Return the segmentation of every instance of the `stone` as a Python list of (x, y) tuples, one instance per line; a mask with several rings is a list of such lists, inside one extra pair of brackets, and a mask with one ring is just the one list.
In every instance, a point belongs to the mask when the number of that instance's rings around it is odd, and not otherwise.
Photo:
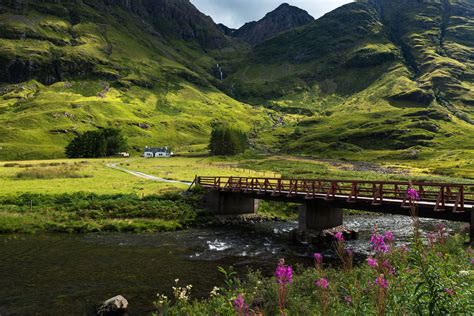
[(125, 313), (128, 307), (128, 302), (122, 295), (118, 295), (116, 296), (111, 298), (107, 300), (98, 308), (97, 313), (99, 315), (120, 315)]

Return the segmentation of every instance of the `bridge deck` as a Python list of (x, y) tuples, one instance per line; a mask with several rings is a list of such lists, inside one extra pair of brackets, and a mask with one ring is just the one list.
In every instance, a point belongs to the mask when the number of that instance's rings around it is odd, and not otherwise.
[[(474, 208), (474, 185), (466, 184), (435, 183), (427, 182), (368, 181), (356, 180), (297, 179), (265, 178), (232, 177), (196, 177), (196, 183), (204, 187), (225, 192), (252, 194), (259, 196), (263, 199), (283, 199), (289, 201), (322, 199), (336, 203), (340, 206), (347, 208), (357, 204), (359, 209), (369, 209), (373, 210), (375, 205), (380, 209), (387, 206), (407, 210), (412, 202), (429, 217), (440, 218), (446, 218), (446, 216), (439, 216), (433, 213), (450, 213), (455, 215), (451, 217), (456, 220), (469, 221), (471, 212)], [(417, 190), (420, 198), (415, 201), (410, 201), (406, 191), (411, 187)]]

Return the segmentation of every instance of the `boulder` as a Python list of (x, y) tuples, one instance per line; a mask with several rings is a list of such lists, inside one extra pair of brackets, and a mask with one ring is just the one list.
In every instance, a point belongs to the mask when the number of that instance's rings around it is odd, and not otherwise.
[(98, 308), (97, 313), (97, 314), (102, 316), (109, 315), (121, 315), (125, 313), (128, 307), (128, 302), (122, 295), (118, 295), (116, 296), (111, 298), (107, 300)]

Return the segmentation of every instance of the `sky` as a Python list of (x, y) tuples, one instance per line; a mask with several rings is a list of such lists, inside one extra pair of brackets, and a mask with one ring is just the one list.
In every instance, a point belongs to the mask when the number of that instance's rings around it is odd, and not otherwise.
[(351, 2), (351, 0), (190, 0), (202, 13), (211, 16), (216, 23), (222, 23), (231, 28), (238, 28), (247, 22), (259, 20), (267, 13), (275, 9), (281, 4), (285, 2), (305, 10), (315, 18), (320, 17), (326, 13), (344, 4)]

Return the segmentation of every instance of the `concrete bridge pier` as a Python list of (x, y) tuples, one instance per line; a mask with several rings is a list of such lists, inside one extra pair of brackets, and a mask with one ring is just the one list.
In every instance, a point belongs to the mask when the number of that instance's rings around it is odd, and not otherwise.
[(343, 224), (343, 215), (342, 210), (333, 206), (329, 203), (325, 201), (317, 200), (310, 200), (299, 206), (299, 231), (305, 231), (309, 230), (314, 231), (321, 231), (325, 229), (333, 228), (339, 226)]
[(257, 212), (259, 205), (259, 200), (252, 197), (241, 194), (233, 194), (232, 192), (228, 192), (216, 191), (212, 190), (207, 192), (204, 198), (204, 202), (208, 209), (216, 214), (221, 215), (233, 215), (254, 214)]

